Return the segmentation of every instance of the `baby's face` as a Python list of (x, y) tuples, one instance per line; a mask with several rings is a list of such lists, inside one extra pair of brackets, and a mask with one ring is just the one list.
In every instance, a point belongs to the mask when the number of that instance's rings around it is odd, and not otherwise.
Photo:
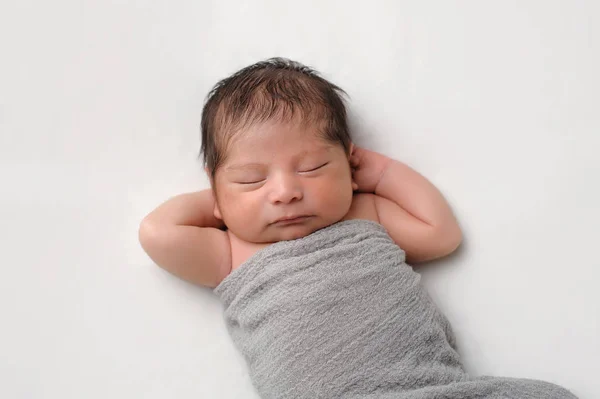
[(217, 198), (215, 216), (222, 219), (232, 233), (247, 242), (274, 242), (299, 238), (339, 221), (346, 215), (351, 205), (353, 192), (351, 171), (348, 158), (341, 144), (332, 144), (318, 137), (315, 128), (306, 127), (293, 123), (266, 122), (250, 128), (235, 139), (229, 149), (226, 162), (216, 171), (214, 186)]

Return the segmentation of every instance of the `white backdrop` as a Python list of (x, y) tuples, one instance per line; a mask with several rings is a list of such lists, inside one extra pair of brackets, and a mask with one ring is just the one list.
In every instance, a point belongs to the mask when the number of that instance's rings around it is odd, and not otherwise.
[(0, 284), (0, 398), (255, 398), (245, 368), (224, 329), (220, 304), (209, 290), (193, 287), (156, 268), (137, 243), (137, 226), (143, 216), (171, 195), (208, 187), (198, 159), (200, 110), (208, 90), (219, 79), (248, 64), (275, 55), (291, 57), (314, 67), (347, 90), (357, 143), (409, 163), (435, 183), (449, 199), (464, 229), (465, 243), (456, 255), (431, 265), (424, 272), (425, 284), (453, 323), (467, 367), (473, 373), (545, 379), (566, 386), (584, 399), (600, 397), (598, 379), (600, 295), (599, 291), (600, 157), (600, 5), (594, 1), (301, 1), (174, 1), (58, 0), (51, 2), (25, 0), (0, 2), (0, 230), (2, 265)]

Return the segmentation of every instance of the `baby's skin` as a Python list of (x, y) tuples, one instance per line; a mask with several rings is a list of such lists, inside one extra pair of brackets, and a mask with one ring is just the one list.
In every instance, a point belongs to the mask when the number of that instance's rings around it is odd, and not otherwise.
[(381, 154), (352, 145), (348, 154), (341, 144), (329, 142), (319, 136), (317, 128), (294, 120), (287, 122), (269, 121), (252, 126), (234, 138), (229, 145), (224, 163), (215, 171), (211, 189), (178, 195), (166, 201), (145, 217), (140, 225), (139, 236), (142, 246), (155, 263), (178, 277), (198, 285), (214, 288), (230, 273), (260, 249), (274, 242), (298, 239), (339, 221), (353, 219), (368, 219), (382, 224), (390, 236), (406, 253), (408, 262), (412, 264), (442, 257), (452, 252), (460, 245), (462, 238), (461, 230), (448, 204), (439, 191), (424, 177), (406, 165)]

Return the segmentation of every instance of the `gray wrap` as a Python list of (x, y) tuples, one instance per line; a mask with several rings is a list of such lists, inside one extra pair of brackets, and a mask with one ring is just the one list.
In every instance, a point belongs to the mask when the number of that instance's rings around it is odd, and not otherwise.
[(420, 283), (420, 276), (405, 263), (405, 254), (391, 239), (381, 225), (367, 220), (351, 220), (337, 223), (300, 239), (275, 243), (259, 251), (226, 278), (215, 290), (225, 305), (225, 319), (234, 343), (246, 359), (253, 382), (262, 398), (461, 398), (575, 398), (572, 394), (557, 385), (535, 380), (487, 377), (473, 378), (465, 373), (454, 345), (454, 337), (448, 321), (437, 309)]

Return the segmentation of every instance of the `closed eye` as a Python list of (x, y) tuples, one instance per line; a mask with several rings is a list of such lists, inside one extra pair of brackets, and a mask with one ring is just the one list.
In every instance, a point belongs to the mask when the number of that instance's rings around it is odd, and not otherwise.
[(256, 184), (260, 183), (264, 181), (264, 179), (260, 179), (262, 180), (250, 181), (243, 181), (235, 182), (238, 184), (245, 185), (249, 185)]
[(308, 170), (300, 171), (300, 173), (306, 173), (315, 171), (320, 169), (327, 165), (330, 162), (327, 162), (323, 164), (314, 168)]

